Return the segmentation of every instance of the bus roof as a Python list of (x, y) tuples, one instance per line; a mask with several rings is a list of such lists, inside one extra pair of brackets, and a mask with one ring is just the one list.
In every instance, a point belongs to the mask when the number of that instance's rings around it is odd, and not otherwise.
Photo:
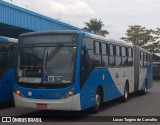
[(114, 44), (118, 44), (128, 46), (133, 46), (133, 43), (130, 42), (128, 43), (124, 41), (120, 40), (109, 39), (109, 38), (98, 35), (86, 32), (84, 32), (85, 36), (87, 37), (91, 37), (91, 38), (103, 41), (107, 41)]
[(4, 37), (5, 36), (0, 36), (0, 42), (12, 42), (17, 43), (18, 40), (14, 38)]
[(97, 40), (106, 41), (110, 42), (114, 44), (116, 43), (117, 44), (128, 46), (133, 46), (133, 45), (130, 41), (130, 43), (125, 42), (121, 40), (117, 41), (118, 40), (109, 39), (105, 37), (94, 34), (80, 30), (79, 31), (77, 30), (53, 30), (51, 31), (40, 31), (36, 32), (24, 33), (19, 36), (21, 37), (25, 37), (35, 35), (40, 35), (44, 34), (42, 35), (46, 34), (59, 33), (68, 33), (79, 34), (81, 32), (85, 37), (89, 37)]
[(40, 31), (25, 33), (21, 34), (20, 37), (25, 37), (34, 35), (38, 35), (51, 34), (56, 33), (54, 34), (63, 33), (70, 33), (79, 34), (79, 31), (75, 30), (51, 30), (47, 31)]

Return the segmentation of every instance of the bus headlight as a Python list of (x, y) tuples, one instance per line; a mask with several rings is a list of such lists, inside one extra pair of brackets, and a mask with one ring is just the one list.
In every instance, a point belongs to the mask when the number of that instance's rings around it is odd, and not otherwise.
[(16, 88), (15, 93), (20, 96), (23, 96), (24, 97), (20, 90)]
[(70, 89), (63, 97), (63, 98), (67, 98), (73, 95), (74, 93), (74, 88)]
[(17, 95), (21, 95), (21, 93), (19, 89), (16, 89), (15, 92)]

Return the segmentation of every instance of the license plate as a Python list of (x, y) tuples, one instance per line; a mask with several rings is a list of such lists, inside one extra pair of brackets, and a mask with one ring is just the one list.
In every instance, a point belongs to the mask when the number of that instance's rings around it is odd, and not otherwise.
[(36, 104), (36, 106), (37, 108), (44, 109), (48, 107), (48, 105), (46, 104)]

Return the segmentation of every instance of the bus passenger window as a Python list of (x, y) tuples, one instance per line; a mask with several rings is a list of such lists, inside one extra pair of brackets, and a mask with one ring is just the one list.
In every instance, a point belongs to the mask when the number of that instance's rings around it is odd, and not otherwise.
[(144, 65), (144, 60), (143, 62), (144, 58), (142, 50), (140, 53), (140, 67), (143, 67)]
[(116, 60), (116, 66), (121, 66), (121, 57), (120, 50), (120, 46), (116, 46), (116, 58), (115, 56)]
[(106, 43), (102, 43), (101, 45), (102, 45), (101, 49), (102, 47), (102, 55), (106, 55), (107, 53), (107, 47)]
[(122, 60), (122, 66), (127, 66), (128, 65), (127, 52), (127, 48), (125, 47), (121, 47)]
[(99, 41), (95, 41), (94, 44), (94, 55), (95, 53), (94, 58), (94, 67), (101, 67), (101, 45), (100, 47), (101, 43)]
[(101, 44), (102, 48), (101, 46), (102, 50), (102, 66), (103, 66), (107, 67), (108, 65), (108, 44), (107, 43), (103, 43)]
[(95, 50), (94, 48), (95, 51), (95, 54), (100, 54), (100, 43), (99, 42), (95, 42), (94, 46)]
[(144, 67), (147, 68), (147, 55), (148, 54), (144, 53)]
[(128, 66), (133, 66), (133, 52), (132, 48), (128, 48)]
[(109, 46), (109, 66), (115, 66), (115, 62), (114, 51), (114, 46), (115, 45), (111, 44)]

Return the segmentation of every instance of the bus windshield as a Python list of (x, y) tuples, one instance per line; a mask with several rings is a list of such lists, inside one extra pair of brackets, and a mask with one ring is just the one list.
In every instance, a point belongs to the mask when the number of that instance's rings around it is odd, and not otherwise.
[(74, 71), (75, 66), (76, 50), (77, 47), (74, 45), (67, 45), (59, 44), (55, 44), (52, 46), (38, 46), (24, 47), (20, 48), (18, 56), (18, 66), (17, 68), (18, 82), (29, 83), (47, 83), (52, 84), (56, 83), (60, 84), (67, 83), (73, 83)]

